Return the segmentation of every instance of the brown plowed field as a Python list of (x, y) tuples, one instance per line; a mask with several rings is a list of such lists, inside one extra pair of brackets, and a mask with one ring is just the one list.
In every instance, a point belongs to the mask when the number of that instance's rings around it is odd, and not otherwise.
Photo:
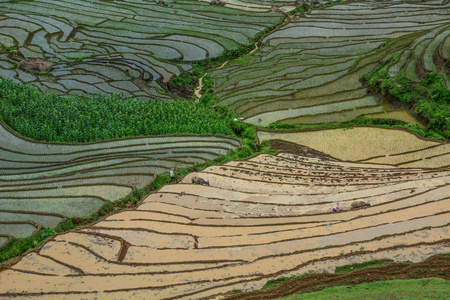
[[(179, 183), (165, 186), (145, 199), (136, 210), (123, 212), (110, 216), (94, 225), (56, 236), (40, 248), (1, 270), (0, 298), (28, 297), (46, 299), (115, 299), (122, 298), (145, 299), (196, 299), (218, 297), (234, 289), (247, 290), (259, 289), (270, 279), (310, 273), (333, 272), (336, 267), (376, 259), (388, 259), (419, 262), (434, 254), (450, 253), (450, 170), (435, 169), (403, 168), (387, 165), (342, 162), (310, 150), (314, 157), (283, 153), (276, 156), (263, 154), (246, 161), (229, 162), (223, 165), (210, 167), (199, 173), (191, 173)], [(286, 295), (288, 289), (301, 292), (312, 291), (313, 282), (318, 288), (331, 284), (346, 284), (364, 282), (366, 271), (362, 270), (356, 276), (322, 274), (306, 277), (306, 282), (298, 281), (284, 284), (267, 297)], [(414, 270), (415, 266), (393, 265), (386, 269), (378, 268), (376, 280), (402, 278)], [(448, 260), (434, 259), (426, 262), (432, 275), (448, 278)], [(360, 200), (370, 203), (368, 207), (352, 209), (350, 204)], [(209, 182), (209, 187), (191, 183), (194, 175)], [(333, 214), (332, 209), (339, 200), (341, 210)], [(245, 296), (250, 298), (267, 296), (256, 292)]]

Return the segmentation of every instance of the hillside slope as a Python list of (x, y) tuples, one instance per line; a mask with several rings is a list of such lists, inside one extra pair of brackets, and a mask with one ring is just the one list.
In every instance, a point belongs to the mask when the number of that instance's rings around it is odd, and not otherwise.
[[(450, 170), (406, 169), (385, 165), (354, 163), (282, 153), (276, 156), (263, 154), (245, 161), (230, 162), (223, 165), (210, 167), (199, 173), (191, 173), (178, 184), (167, 185), (145, 199), (136, 210), (121, 212), (91, 226), (56, 236), (39, 249), (24, 256), (15, 264), (2, 270), (0, 274), (2, 281), (9, 283), (0, 287), (0, 296), (6, 298), (26, 295), (31, 298), (59, 299), (63, 294), (68, 300), (77, 298), (94, 299), (128, 298), (141, 299), (198, 299), (223, 294), (233, 289), (247, 290), (261, 288), (268, 279), (310, 272), (333, 271), (336, 266), (376, 259), (421, 261), (432, 254), (449, 252), (448, 234), (450, 202)], [(370, 207), (351, 209), (352, 203), (361, 200), (370, 203)], [(209, 187), (191, 183), (194, 175), (209, 182)], [(333, 214), (332, 209), (338, 200), (341, 210)]]
[(310, 124), (347, 121), (363, 114), (376, 114), (392, 109), (379, 103), (378, 97), (370, 93), (360, 81), (363, 75), (369, 72), (381, 61), (390, 59), (392, 54), (396, 55), (396, 62), (389, 70), (389, 74), (393, 76), (401, 73), (413, 81), (423, 79), (427, 72), (438, 72), (448, 84), (448, 74), (443, 67), (449, 56), (448, 48), (450, 3), (446, 2), (438, 1), (375, 1), (362, 1), (343, 3), (322, 9), (314, 9), (303, 18), (293, 20), (267, 36), (261, 41), (265, 44), (258, 51), (211, 73), (218, 97), (217, 104), (228, 106), (245, 119), (247, 123), (264, 126), (274, 123)]

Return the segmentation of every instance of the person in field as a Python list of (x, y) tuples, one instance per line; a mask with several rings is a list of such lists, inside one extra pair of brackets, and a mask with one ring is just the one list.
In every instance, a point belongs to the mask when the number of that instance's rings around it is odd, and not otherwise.
[(333, 210), (333, 212), (337, 212), (339, 209), (339, 204), (341, 203), (337, 202), (334, 207)]
[(175, 171), (174, 173), (174, 168), (171, 168), (170, 170), (170, 174), (171, 182), (173, 182), (175, 178), (175, 173), (174, 175)]

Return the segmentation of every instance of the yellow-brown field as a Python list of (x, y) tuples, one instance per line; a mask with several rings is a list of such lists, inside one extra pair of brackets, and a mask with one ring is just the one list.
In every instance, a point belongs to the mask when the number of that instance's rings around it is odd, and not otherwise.
[(446, 167), (450, 166), (450, 145), (447, 143), (434, 146), (430, 147), (411, 152), (403, 153), (399, 153), (394, 155), (378, 157), (366, 160), (366, 162), (374, 163), (391, 164), (404, 167), (436, 168), (442, 167)]
[[(293, 132), (269, 131), (260, 130), (257, 134), (260, 141), (278, 139), (292, 142), (312, 148), (342, 160), (361, 161), (381, 156), (390, 156), (402, 153), (421, 150), (425, 148), (442, 145), (442, 141), (428, 140), (420, 138), (413, 133), (405, 130), (391, 128), (371, 127), (355, 127), (353, 128), (343, 128)], [(372, 161), (370, 162), (385, 163), (396, 163), (389, 160)]]

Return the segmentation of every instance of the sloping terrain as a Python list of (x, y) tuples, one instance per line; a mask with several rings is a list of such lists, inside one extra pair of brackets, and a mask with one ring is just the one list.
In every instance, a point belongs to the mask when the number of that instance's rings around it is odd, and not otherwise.
[(81, 217), (89, 215), (103, 205), (105, 201), (113, 201), (126, 196), (136, 189), (142, 188), (151, 182), (156, 174), (166, 172), (173, 167), (184, 167), (216, 158), (240, 146), (240, 141), (234, 138), (222, 136), (194, 135), (186, 135), (152, 136), (112, 140), (93, 143), (78, 144), (46, 143), (29, 140), (16, 135), (0, 124), (0, 139), (3, 143), (0, 147), (0, 235), (23, 237), (29, 236), (41, 226), (54, 227), (66, 217)]
[[(174, 74), (179, 75), (183, 69), (190, 69), (189, 61), (218, 57), (227, 49), (232, 50), (243, 44), (248, 44), (253, 37), (268, 27), (277, 23), (282, 17), (281, 12), (273, 12), (267, 3), (255, 4), (248, 2), (233, 1), (234, 5), (211, 5), (206, 1), (193, 1), (189, 0), (167, 1), (91, 1), (79, 0), (68, 3), (45, 1), (0, 1), (0, 46), (9, 47), (17, 46), (26, 58), (35, 57), (43, 57), (55, 63), (51, 74), (29, 74), (16, 68), (17, 61), (6, 53), (0, 53), (0, 69), (2, 76), (24, 82), (31, 83), (41, 90), (52, 90), (64, 94), (84, 93), (95, 94), (122, 93), (127, 96), (165, 100), (172, 98), (162, 91), (156, 80), (168, 82)], [(174, 59), (188, 62), (178, 64)], [(277, 1), (281, 6), (288, 1)]]
[[(21, 137), (2, 124), (0, 128), (0, 244), (2, 261), (16, 256), (0, 268), (0, 298), (79, 299), (207, 299), (225, 296), (233, 289), (247, 291), (259, 289), (270, 279), (316, 273), (315, 283), (346, 279), (319, 273), (335, 271), (335, 267), (374, 260), (421, 261), (433, 254), (450, 253), (450, 155), (448, 142), (424, 138), (406, 129), (366, 126), (304, 130), (275, 130), (260, 128), (274, 122), (281, 123), (270, 128), (290, 128), (295, 124), (339, 123), (362, 115), (418, 123), (411, 114), (416, 100), (433, 113), (420, 115), (424, 124), (422, 134), (433, 136), (435, 129), (448, 138), (450, 31), (450, 1), (435, 0), (390, 1), (194, 0), (77, 0), (69, 2), (34, 0), (0, 0), (0, 81), (8, 77), (17, 83), (28, 83), (41, 91), (57, 92), (21, 96), (8, 84), (2, 85), (0, 120), (29, 138)], [(101, 207), (124, 197), (133, 192), (135, 202), (150, 191), (133, 211), (127, 204), (122, 211), (99, 219)], [(46, 58), (54, 64), (51, 72), (26, 72), (18, 67), (19, 62), (30, 57)], [(186, 175), (196, 163), (206, 163), (174, 185), (168, 175), (155, 176), (177, 166)], [(244, 160), (219, 163), (268, 151), (268, 143), (275, 149), (293, 149), (276, 155), (263, 154)], [(295, 282), (278, 290), (277, 297), (309, 287)], [(414, 90), (408, 95), (391, 93), (389, 88)], [(440, 274), (448, 260), (429, 267)], [(381, 96), (397, 105), (402, 111), (380, 102)], [(187, 98), (194, 91), (198, 101), (171, 102)], [(392, 272), (415, 272), (414, 268), (396, 269)], [(94, 213), (92, 218), (67, 219)], [(196, 131), (179, 131), (197, 124)], [(109, 93), (116, 93), (143, 100), (130, 99)], [(208, 112), (217, 113), (215, 119), (208, 118)], [(332, 211), (338, 201), (340, 210)]]
[[(406, 169), (387, 165), (344, 162), (282, 153), (276, 156), (263, 154), (245, 161), (236, 161), (208, 168), (199, 173), (191, 173), (178, 184), (167, 185), (147, 197), (136, 210), (123, 212), (110, 216), (94, 225), (56, 236), (39, 249), (24, 256), (15, 264), (3, 269), (0, 275), (3, 282), (9, 283), (0, 287), (1, 298), (25, 297), (47, 299), (59, 299), (63, 296), (67, 299), (100, 299), (123, 298), (146, 299), (197, 299), (226, 293), (233, 289), (245, 290), (259, 288), (269, 279), (310, 272), (333, 271), (336, 266), (376, 259), (386, 259), (420, 261), (435, 253), (449, 253), (448, 233), (450, 206), (449, 195), (450, 171), (434, 169)], [(351, 210), (351, 204), (361, 200), (370, 203), (369, 207)], [(210, 184), (205, 186), (191, 183), (199, 180), (192, 177), (202, 178)], [(333, 214), (332, 209), (338, 200), (341, 210)]]
[(339, 159), (346, 160), (354, 160), (374, 163), (387, 164), (404, 167), (437, 168), (450, 166), (450, 148), (449, 144), (441, 141), (423, 138), (413, 132), (400, 128), (373, 127), (359, 126), (360, 127), (348, 128), (344, 127), (333, 129), (319, 129), (294, 131), (270, 130), (258, 130), (257, 134), (260, 141), (268, 140), (279, 139), (303, 145), (325, 153)]
[[(269, 290), (253, 291), (245, 294), (241, 293), (226, 298), (227, 300), (270, 299), (278, 299), (293, 295), (301, 296), (305, 298), (297, 297), (286, 299), (330, 299), (330, 296), (339, 299), (360, 299), (364, 298), (379, 299), (383, 298), (410, 299), (446, 299), (450, 293), (448, 288), (450, 276), (450, 256), (438, 255), (430, 258), (423, 262), (415, 264), (407, 263), (393, 263), (389, 260), (379, 260), (374, 263), (387, 264), (386, 266), (365, 268), (344, 274), (339, 273), (333, 274), (311, 274), (297, 278), (292, 278)], [(325, 288), (338, 286), (328, 296), (315, 293)], [(429, 285), (435, 281), (444, 284), (437, 292), (436, 285)], [(399, 293), (398, 288), (403, 282), (405, 291)], [(351, 269), (358, 269), (358, 264), (347, 266)], [(428, 278), (418, 282), (413, 279)], [(379, 282), (372, 285), (363, 283), (372, 283)], [(269, 281), (264, 288), (271, 284)], [(357, 292), (364, 289), (364, 293)]]
[(449, 56), (448, 48), (450, 3), (442, 4), (442, 1), (411, 2), (395, 1), (375, 2), (359, 1), (336, 5), (319, 10), (314, 10), (304, 18), (294, 20), (264, 38), (264, 44), (259, 51), (240, 60), (228, 64), (223, 68), (212, 72), (218, 97), (217, 104), (228, 106), (245, 119), (245, 122), (257, 125), (266, 126), (273, 122), (303, 124), (338, 122), (352, 119), (362, 114), (370, 114), (388, 111), (392, 109), (379, 104), (378, 97), (369, 94), (360, 81), (361, 77), (375, 67), (379, 61), (391, 58), (392, 53), (396, 55), (396, 62), (388, 71), (392, 76), (402, 72), (411, 80), (423, 79), (427, 71), (439, 72), (448, 84), (448, 75), (442, 67)]

